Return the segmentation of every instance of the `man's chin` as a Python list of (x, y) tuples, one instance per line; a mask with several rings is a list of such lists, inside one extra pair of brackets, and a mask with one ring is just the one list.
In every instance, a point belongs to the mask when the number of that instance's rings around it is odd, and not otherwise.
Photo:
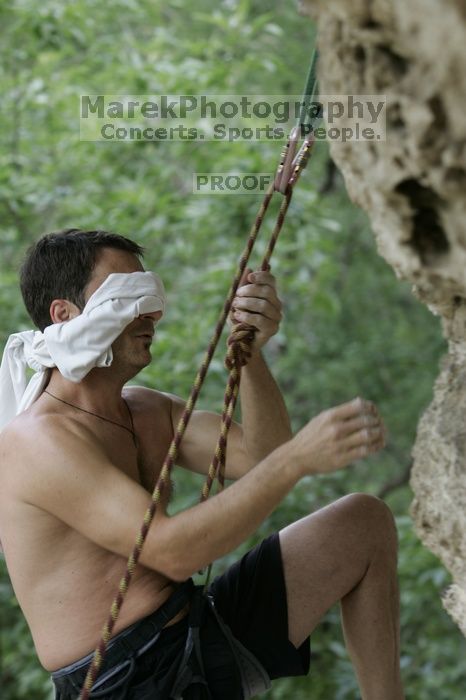
[(146, 367), (151, 363), (152, 359), (152, 355), (150, 349), (148, 349), (143, 353), (139, 353), (137, 358), (135, 357), (132, 359), (134, 360), (133, 365), (138, 367), (137, 371), (140, 371)]
[(148, 350), (147, 352), (134, 354), (126, 360), (122, 366), (123, 373), (128, 376), (128, 380), (136, 376), (138, 373), (151, 364), (152, 358), (151, 354)]

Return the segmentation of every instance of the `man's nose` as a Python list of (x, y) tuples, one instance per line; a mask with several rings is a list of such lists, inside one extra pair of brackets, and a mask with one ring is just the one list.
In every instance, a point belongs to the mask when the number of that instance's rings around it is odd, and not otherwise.
[(139, 316), (139, 318), (147, 318), (152, 319), (155, 323), (159, 321), (163, 314), (164, 313), (161, 310), (157, 311), (144, 313)]

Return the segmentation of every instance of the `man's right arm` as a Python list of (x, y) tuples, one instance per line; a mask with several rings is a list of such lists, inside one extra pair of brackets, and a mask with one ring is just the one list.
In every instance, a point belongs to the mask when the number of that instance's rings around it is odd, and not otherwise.
[[(355, 401), (324, 412), (311, 421), (290, 441), (279, 447), (239, 480), (207, 501), (170, 517), (162, 506), (158, 507), (140, 559), (142, 564), (174, 580), (184, 580), (207, 564), (231, 551), (252, 534), (302, 476), (337, 469), (380, 448), (383, 440), (381, 423), (368, 402)], [(17, 498), (53, 515), (98, 545), (126, 558), (132, 550), (146, 510), (150, 503), (150, 497), (142, 487), (110, 463), (92, 436), (65, 418), (50, 420), (45, 417), (36, 419), (33, 436), (15, 436), (22, 441), (20, 466), (13, 478)]]

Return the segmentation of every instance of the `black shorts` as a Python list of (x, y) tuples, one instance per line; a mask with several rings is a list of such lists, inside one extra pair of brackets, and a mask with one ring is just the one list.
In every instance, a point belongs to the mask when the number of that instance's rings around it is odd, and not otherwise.
[[(251, 550), (210, 585), (209, 593), (214, 599), (215, 608), (234, 636), (261, 664), (271, 679), (308, 674), (310, 662), (309, 639), (297, 649), (288, 641), (288, 622), (286, 592), (278, 534), (273, 534)], [(177, 677), (184, 652), (189, 626), (187, 617), (169, 627), (161, 628), (191, 598), (194, 587), (189, 580), (158, 610), (116, 635), (110, 642), (101, 673), (97, 680), (91, 697), (102, 697), (106, 700), (143, 700), (158, 697), (167, 697)], [(207, 614), (200, 630), (201, 648), (205, 655), (206, 676), (214, 699), (233, 700), (240, 695), (235, 687), (237, 673), (229, 645), (225, 643), (212, 614)], [(82, 686), (92, 654), (52, 674), (56, 692), (56, 700), (75, 700)], [(183, 697), (190, 698), (204, 697), (188, 692)]]
[(307, 675), (310, 664), (310, 647), (309, 638), (297, 649), (288, 639), (288, 616), (285, 584), (281, 554), (279, 535), (274, 533), (251, 550), (223, 574), (214, 580), (210, 587), (218, 611), (237, 639), (256, 656), (268, 673), (271, 679), (283, 677)]

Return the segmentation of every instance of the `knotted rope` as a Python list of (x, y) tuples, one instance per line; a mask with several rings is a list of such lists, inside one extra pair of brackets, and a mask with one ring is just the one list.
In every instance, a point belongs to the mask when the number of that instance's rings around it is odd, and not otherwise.
[[(261, 270), (269, 270), (271, 257), (283, 225), (293, 194), (293, 188), (310, 158), (315, 140), (312, 128), (296, 158), (294, 155), (300, 130), (305, 126), (304, 110), (314, 93), (316, 85), (315, 68), (318, 54), (314, 52), (304, 95), (303, 109), (298, 120), (299, 129), (293, 129), (281, 157), (275, 180), (267, 190), (251, 230), (244, 250), (240, 258), (235, 275), (215, 328), (163, 464), (161, 472), (151, 497), (151, 503), (144, 515), (143, 522), (128, 560), (126, 570), (119, 583), (118, 591), (112, 603), (109, 616), (102, 630), (101, 637), (86, 676), (79, 700), (89, 700), (92, 688), (103, 662), (107, 647), (124, 601), (158, 505), (169, 482), (181, 442), (196, 404), (211, 361), (221, 336), (235, 297), (270, 203), (276, 191), (284, 195), (266, 251), (261, 264)], [(251, 355), (251, 349), (256, 329), (248, 324), (235, 323), (230, 333), (225, 361), (225, 365), (229, 373), (223, 403), (220, 433), (199, 501), (204, 501), (209, 497), (214, 481), (218, 481), (220, 491), (224, 486), (227, 441), (239, 392), (242, 367), (246, 365)], [(208, 567), (207, 582), (210, 575), (212, 563)]]

